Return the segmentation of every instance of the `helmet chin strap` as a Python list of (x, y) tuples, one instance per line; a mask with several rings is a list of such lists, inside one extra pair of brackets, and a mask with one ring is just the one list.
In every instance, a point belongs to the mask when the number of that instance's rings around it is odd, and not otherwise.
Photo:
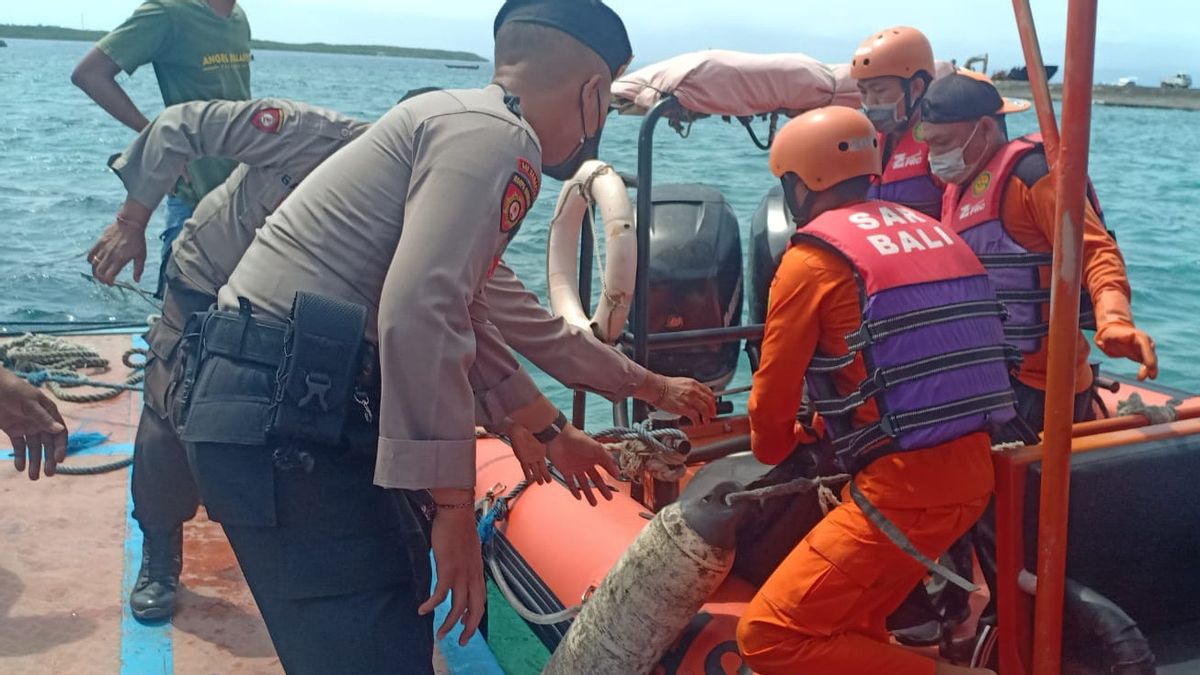
[[(905, 117), (904, 128), (911, 128), (913, 121), (913, 115), (917, 110), (926, 94), (931, 80), (928, 76), (924, 75), (924, 71), (921, 71), (912, 78), (906, 79), (902, 81), (902, 88), (904, 93), (905, 111)], [(920, 77), (925, 81), (925, 88), (921, 95), (914, 100), (912, 99), (911, 88), (912, 79)]]
[(795, 193), (795, 189), (800, 182), (800, 178), (797, 174), (789, 172), (780, 178), (783, 189), (785, 201), (792, 216), (793, 223), (799, 228), (806, 226), (811, 219), (811, 210), (817, 193), (812, 191), (806, 191), (806, 196), (802, 202), (797, 202)]

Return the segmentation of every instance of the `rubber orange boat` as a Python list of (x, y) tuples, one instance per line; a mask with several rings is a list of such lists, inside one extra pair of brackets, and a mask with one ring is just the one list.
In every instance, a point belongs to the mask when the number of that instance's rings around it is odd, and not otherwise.
[[(996, 451), (999, 629), (976, 625), (987, 596), (973, 597), (974, 616), (940, 645), (941, 655), (964, 664), (986, 665), (1006, 675), (1034, 672), (1200, 673), (1200, 583), (1191, 568), (1200, 552), (1200, 500), (1194, 499), (1192, 478), (1200, 468), (1200, 395), (1101, 373), (1096, 399), (1097, 421), (1073, 425), (1069, 434), (1072, 500), (1069, 511), (1071, 539), (1057, 545), (1066, 558), (1065, 601), (1056, 621), (1062, 636), (1050, 670), (1034, 668), (1034, 619), (1043, 447), (1038, 445)], [(700, 184), (654, 185), (652, 148), (656, 126), (664, 118), (683, 135), (698, 118), (720, 115), (739, 117), (759, 147), (770, 144), (779, 110), (803, 107), (778, 101), (768, 107), (739, 110), (687, 109), (682, 101), (703, 99), (683, 81), (674, 90), (656, 88), (648, 99), (643, 90), (616, 104), (645, 115), (639, 139), (637, 186), (638, 277), (629, 332), (619, 343), (634, 359), (666, 374), (691, 376), (723, 389), (731, 380), (743, 345), (753, 368), (761, 325), (740, 325), (743, 282), (738, 222), (718, 189)], [(746, 416), (733, 413), (733, 398), (746, 388), (722, 391), (722, 417), (702, 427), (684, 427), (691, 447), (686, 475), (675, 484), (645, 476), (638, 482), (618, 484), (615, 500), (593, 508), (573, 498), (562, 483), (526, 487), (518, 464), (502, 440), (482, 440), (478, 446), (478, 496), (487, 509), (501, 503), (500, 519), (484, 523), (489, 571), (528, 626), (551, 653), (565, 641), (572, 611), (590, 600), (655, 515), (678, 499), (704, 493), (718, 479), (733, 478), (747, 484), (767, 471), (750, 456)], [(737, 620), (756, 587), (731, 573), (668, 646), (652, 673), (749, 674), (734, 638)], [(763, 320), (767, 287), (792, 229), (777, 188), (764, 197), (751, 227), (747, 288), (751, 320)], [(650, 416), (642, 404), (614, 406), (614, 424), (625, 428)], [(592, 242), (585, 238), (580, 249), (580, 294), (590, 298)], [(630, 597), (628, 612), (652, 612), (675, 599)], [(751, 128), (755, 117), (771, 120), (764, 144)], [(583, 426), (583, 394), (577, 394), (576, 424)], [(628, 620), (619, 611), (609, 621)]]

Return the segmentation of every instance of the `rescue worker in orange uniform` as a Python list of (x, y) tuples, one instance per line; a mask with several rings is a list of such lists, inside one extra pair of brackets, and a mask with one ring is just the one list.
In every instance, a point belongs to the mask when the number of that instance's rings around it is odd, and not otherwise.
[(944, 185), (930, 174), (927, 146), (923, 141), (920, 113), (921, 103), (936, 73), (932, 48), (926, 36), (914, 27), (898, 26), (880, 31), (867, 38), (855, 51), (851, 64), (851, 71), (862, 97), (864, 111), (880, 135), (882, 153), (882, 174), (869, 193), (869, 197), (895, 202), (915, 209), (933, 218), (940, 218)]
[(983, 511), (993, 489), (989, 428), (1015, 416), (999, 305), (982, 266), (961, 238), (912, 208), (866, 198), (872, 179), (881, 173), (877, 133), (863, 112), (831, 106), (801, 115), (781, 130), (770, 152), (771, 170), (781, 181), (798, 229), (772, 283), (762, 349), (762, 363), (755, 375), (749, 408), (753, 450), (758, 460), (775, 465), (787, 458), (803, 437), (795, 419), (806, 386), (842, 468), (855, 476), (843, 492), (843, 501), (803, 539), (762, 587), (739, 621), (737, 639), (746, 663), (757, 673), (813, 673), (847, 675), (924, 675), (992, 672), (950, 665), (890, 643), (884, 621), (928, 570), (941, 569), (933, 561), (972, 525)]
[[(872, 185), (868, 197), (905, 205), (940, 220), (945, 185), (930, 173), (927, 147), (920, 122), (921, 103), (935, 76), (936, 68), (931, 44), (923, 33), (913, 27), (897, 26), (879, 31), (866, 38), (853, 53), (851, 71), (862, 97), (863, 110), (878, 132), (882, 151), (882, 174)], [(958, 624), (970, 616), (967, 595), (947, 588), (932, 595), (921, 582), (887, 622), (895, 637), (905, 645), (939, 645), (944, 635), (943, 619)], [(960, 573), (969, 573), (972, 567), (969, 537), (946, 553)]]
[[(1028, 103), (1004, 100), (986, 75), (961, 69), (933, 83), (922, 104), (924, 137), (929, 146), (932, 173), (948, 184), (941, 222), (961, 235), (981, 259), (1009, 313), (1005, 328), (1009, 341), (1025, 354), (1015, 386), (1019, 413), (1036, 433), (1044, 428), (1050, 267), (1053, 252), (1056, 173), (1050, 169), (1038, 136), (1009, 140), (1004, 115), (1028, 109)], [(1130, 305), (1131, 291), (1122, 254), (1091, 203), (1085, 209), (1083, 261), (1084, 296), (1081, 300), (1081, 327), (1096, 327), (1095, 344), (1109, 357), (1130, 359), (1141, 364), (1137, 379), (1156, 378), (1158, 370), (1155, 341), (1135, 326)], [(1093, 419), (1092, 394), (1093, 374), (1088, 362), (1089, 346), (1082, 332), (1078, 334), (1075, 421)]]

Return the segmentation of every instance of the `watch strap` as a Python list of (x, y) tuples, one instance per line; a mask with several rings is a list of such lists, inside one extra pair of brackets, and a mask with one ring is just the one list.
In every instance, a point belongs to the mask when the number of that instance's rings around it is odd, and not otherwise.
[(546, 444), (551, 442), (557, 438), (569, 423), (565, 415), (560, 410), (557, 418), (546, 428), (532, 434), (534, 438), (542, 444)]

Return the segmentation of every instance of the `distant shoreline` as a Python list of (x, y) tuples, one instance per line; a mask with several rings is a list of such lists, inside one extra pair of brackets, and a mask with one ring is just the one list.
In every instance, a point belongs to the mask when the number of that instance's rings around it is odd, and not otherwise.
[[(1200, 111), (1200, 89), (1167, 89), (1159, 87), (1129, 86), (1121, 86), (1098, 84), (1093, 87), (1093, 100), (1096, 105), (1123, 107)], [(995, 83), (1002, 95), (1031, 99), (1030, 85), (1026, 82), (1000, 81)], [(1052, 100), (1061, 101), (1062, 84), (1051, 84)]]
[[(476, 63), (486, 63), (486, 59), (472, 52), (432, 49), (400, 47), (381, 45), (340, 45), (321, 43), (306, 43), (300, 44), (261, 40), (252, 40), (251, 48), (256, 50), (338, 54), (346, 54), (439, 60), (462, 61)], [(55, 26), (0, 24), (0, 38), (77, 41), (95, 42), (105, 35), (106, 31), (81, 30)]]

